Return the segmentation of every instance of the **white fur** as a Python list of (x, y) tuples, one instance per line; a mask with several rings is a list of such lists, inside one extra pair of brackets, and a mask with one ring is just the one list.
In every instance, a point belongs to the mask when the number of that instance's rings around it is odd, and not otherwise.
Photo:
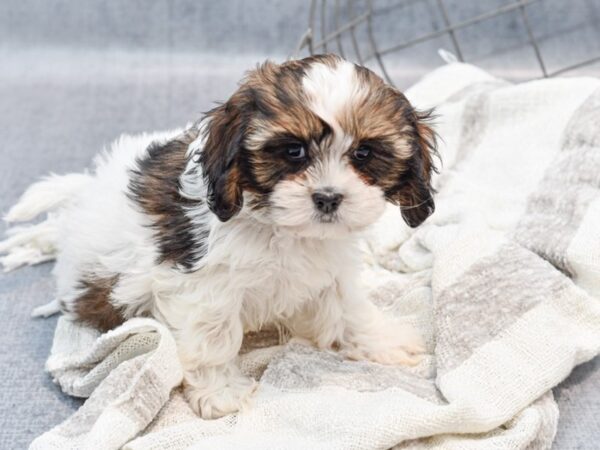
[(326, 122), (337, 132), (341, 134), (342, 130), (339, 124), (340, 116), (348, 111), (352, 111), (354, 105), (364, 100), (369, 91), (358, 80), (354, 64), (341, 60), (333, 67), (324, 63), (316, 63), (308, 70), (303, 82), (303, 89), (309, 100), (309, 106), (314, 113)]
[[(81, 291), (79, 283), (83, 274), (92, 273), (97, 277), (120, 275), (110, 299), (128, 317), (148, 313), (169, 326), (174, 333), (185, 372), (185, 392), (193, 408), (207, 418), (219, 417), (248, 406), (256, 382), (242, 375), (236, 363), (244, 332), (274, 323), (324, 349), (336, 345), (345, 356), (388, 364), (417, 362), (422, 343), (413, 330), (386, 317), (368, 301), (357, 285), (359, 267), (355, 233), (371, 224), (384, 212), (385, 200), (380, 188), (366, 185), (348, 165), (345, 155), (350, 142), (338, 127), (334, 127), (334, 135), (328, 142), (327, 157), (308, 170), (303, 180), (279, 182), (270, 200), (277, 207), (263, 213), (245, 207), (228, 222), (221, 223), (204, 207), (187, 211), (193, 223), (208, 230), (208, 252), (191, 272), (182, 271), (168, 263), (157, 264), (158, 249), (149, 225), (152, 221), (126, 196), (131, 170), (151, 141), (167, 139), (176, 135), (178, 131), (137, 136), (123, 136), (106, 152), (97, 158), (95, 171), (73, 189), (66, 189), (75, 176), (54, 177), (34, 186), (8, 216), (30, 218), (32, 214), (60, 206), (53, 227), (57, 232), (51, 244), (59, 253), (54, 271), (57, 281), (57, 298), (66, 304), (68, 314)], [(321, 67), (312, 72), (304, 85), (313, 91), (314, 109), (333, 122), (340, 108), (348, 107), (347, 98), (359, 95), (348, 66), (342, 65), (339, 71), (329, 72)], [(344, 199), (333, 220), (326, 223), (316, 219), (310, 193), (328, 186), (344, 194)], [(202, 141), (195, 141), (189, 151), (190, 163), (181, 178), (182, 193), (189, 197), (202, 197), (206, 195), (193, 156)], [(324, 92), (336, 86), (342, 91), (325, 99)], [(69, 190), (68, 201), (63, 200), (65, 190)]]

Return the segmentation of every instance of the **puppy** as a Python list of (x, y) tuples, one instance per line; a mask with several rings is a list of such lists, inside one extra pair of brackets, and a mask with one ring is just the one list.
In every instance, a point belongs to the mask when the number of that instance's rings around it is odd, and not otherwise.
[(55, 209), (51, 224), (55, 233), (57, 298), (65, 315), (105, 331), (134, 316), (152, 316), (167, 325), (174, 333), (184, 371), (184, 391), (193, 409), (204, 418), (216, 418), (239, 410), (247, 404), (257, 383), (243, 375), (235, 362), (245, 333), (273, 323), (323, 349), (334, 348), (348, 358), (388, 364), (414, 364), (423, 348), (419, 337), (412, 329), (383, 315), (356, 286), (359, 268), (356, 236), (379, 218), (388, 202), (399, 205), (403, 218), (413, 228), (423, 222), (434, 210), (430, 181), (435, 151), (434, 134), (427, 124), (428, 116), (413, 109), (402, 93), (386, 84), (373, 72), (330, 54), (277, 64), (267, 62), (248, 74), (231, 98), (207, 113), (201, 121), (181, 131), (121, 138), (107, 151), (96, 158), (94, 173), (52, 177), (33, 186), (7, 216), (8, 220), (27, 219), (39, 212)]

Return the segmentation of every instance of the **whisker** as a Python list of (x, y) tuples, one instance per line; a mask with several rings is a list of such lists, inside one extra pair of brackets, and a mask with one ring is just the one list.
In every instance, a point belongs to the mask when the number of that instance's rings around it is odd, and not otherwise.
[(406, 207), (404, 207), (401, 205), (400, 204), (400, 209), (401, 211), (406, 210), (414, 209), (419, 207), (425, 204), (434, 198), (431, 196), (427, 198), (427, 199), (420, 203), (419, 204)]

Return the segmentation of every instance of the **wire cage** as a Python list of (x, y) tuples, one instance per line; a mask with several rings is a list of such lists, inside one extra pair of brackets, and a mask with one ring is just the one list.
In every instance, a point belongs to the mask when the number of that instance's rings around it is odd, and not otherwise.
[[(296, 56), (306, 52), (312, 54), (332, 52), (376, 70), (391, 84), (403, 77), (394, 74), (394, 68), (412, 66), (414, 79), (430, 67), (432, 61), (439, 65), (440, 59), (433, 57), (435, 50), (446, 49), (445, 58), (474, 63), (510, 79), (525, 79), (558, 76), (600, 63), (600, 0), (575, 0), (566, 2), (562, 0), (482, 0), (471, 2), (463, 0), (405, 0), (397, 1), (375, 0), (311, 0), (308, 26), (296, 49)], [(600, 65), (593, 70), (600, 72)]]

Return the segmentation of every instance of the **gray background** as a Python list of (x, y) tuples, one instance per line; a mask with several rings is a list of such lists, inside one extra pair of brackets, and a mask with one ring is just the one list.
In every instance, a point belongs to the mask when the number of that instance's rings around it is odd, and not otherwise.
[[(212, 106), (214, 101), (226, 99), (245, 70), (268, 57), (279, 61), (291, 54), (308, 21), (308, 2), (303, 0), (208, 1), (190, 0), (1, 0), (0, 11), (0, 211), (6, 211), (29, 184), (49, 171), (60, 173), (82, 170), (99, 150), (120, 134), (181, 126)], [(3, 340), (0, 350), (0, 449), (25, 448), (33, 437), (63, 420), (77, 408), (81, 401), (64, 396), (53, 384), (43, 369), (51, 344), (56, 319), (29, 319), (31, 309), (52, 299), (53, 287), (49, 264), (0, 275), (0, 328)], [(556, 1), (545, 0), (528, 8), (536, 34), (540, 37), (543, 54), (552, 70), (600, 52), (600, 2), (596, 0)], [(516, 80), (539, 76), (539, 71), (518, 15), (512, 13), (460, 31), (466, 58), (500, 75)], [(596, 449), (600, 438), (600, 365), (598, 358), (579, 367), (555, 392), (562, 410), (556, 449)], [(433, 0), (378, 1), (375, 34), (380, 43), (393, 44), (443, 26)], [(451, 49), (447, 36), (385, 58), (398, 86), (406, 87), (426, 71), (442, 64), (435, 51), (440, 47)], [(463, 20), (507, 1), (497, 0), (445, 0), (453, 20)], [(599, 64), (576, 72), (600, 76)]]

